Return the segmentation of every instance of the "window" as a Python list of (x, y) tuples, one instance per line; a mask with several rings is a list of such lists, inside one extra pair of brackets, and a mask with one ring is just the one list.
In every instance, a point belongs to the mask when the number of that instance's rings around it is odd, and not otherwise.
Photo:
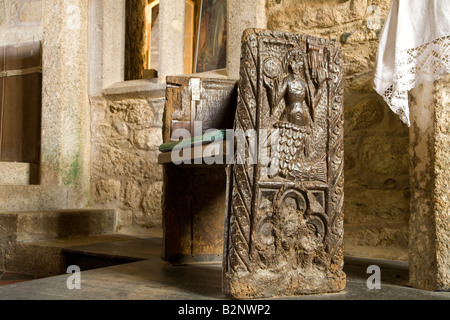
[[(183, 54), (184, 74), (188, 74), (225, 68), (226, 64), (226, 0), (185, 0), (184, 7), (184, 43)], [(125, 80), (130, 80), (156, 78), (158, 74), (160, 60), (159, 56), (160, 50), (160, 21), (164, 18), (160, 10), (160, 0), (139, 0), (126, 2), (126, 36), (125, 43), (126, 47), (125, 62)]]

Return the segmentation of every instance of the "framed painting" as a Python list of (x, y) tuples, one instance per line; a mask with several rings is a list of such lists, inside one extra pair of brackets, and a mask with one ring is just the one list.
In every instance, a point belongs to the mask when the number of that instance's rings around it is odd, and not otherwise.
[(226, 68), (226, 55), (227, 33), (227, 9), (226, 0), (202, 0), (197, 46), (195, 70), (196, 73), (214, 70)]

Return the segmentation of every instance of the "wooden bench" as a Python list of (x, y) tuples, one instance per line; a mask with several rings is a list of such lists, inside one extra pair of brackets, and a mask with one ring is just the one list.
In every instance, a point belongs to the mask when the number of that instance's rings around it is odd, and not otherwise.
[[(186, 163), (177, 165), (173, 163), (172, 154), (173, 143), (172, 136), (177, 129), (183, 129), (193, 137), (202, 138), (206, 131), (212, 129), (224, 130), (233, 128), (236, 106), (237, 82), (231, 80), (200, 78), (181, 76), (167, 78), (166, 103), (163, 124), (163, 140), (164, 144), (160, 149), (159, 163), (164, 166), (163, 229), (164, 233), (162, 258), (170, 263), (177, 264), (199, 262), (222, 261), (223, 252), (226, 188), (226, 160), (221, 164), (208, 165), (205, 161), (204, 155), (209, 145), (201, 142), (197, 145), (197, 149), (187, 147), (183, 148), (180, 159)], [(223, 141), (220, 148), (212, 148), (213, 152), (208, 153), (210, 157), (226, 157), (226, 141)], [(195, 122), (203, 128), (195, 128)]]

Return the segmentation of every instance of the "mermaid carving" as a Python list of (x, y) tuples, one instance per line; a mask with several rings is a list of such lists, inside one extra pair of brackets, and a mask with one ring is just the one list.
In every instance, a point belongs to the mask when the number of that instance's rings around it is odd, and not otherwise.
[(277, 62), (272, 58), (267, 59), (264, 74), (264, 79), (271, 116), (276, 116), (280, 115), (274, 126), (279, 132), (279, 139), (277, 150), (272, 150), (273, 166), (278, 167), (277, 174), (283, 177), (296, 180), (302, 180), (306, 178), (325, 181), (325, 158), (318, 162), (310, 159), (313, 147), (311, 142), (312, 126), (315, 120), (315, 110), (322, 98), (325, 89), (324, 85), (328, 75), (327, 68), (324, 57), (324, 51), (310, 45), (308, 54), (298, 47), (287, 52), (283, 62)]

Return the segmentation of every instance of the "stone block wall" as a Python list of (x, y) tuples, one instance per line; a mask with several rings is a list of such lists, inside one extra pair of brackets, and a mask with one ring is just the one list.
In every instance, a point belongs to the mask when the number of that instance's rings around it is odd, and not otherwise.
[(346, 178), (344, 207), (345, 213), (345, 241), (346, 253), (350, 255), (373, 257), (397, 260), (407, 260), (408, 236), (408, 224), (410, 212), (409, 169), (409, 140), (408, 131), (396, 116), (385, 105), (382, 98), (375, 93), (371, 94), (353, 94), (348, 95), (345, 105), (345, 131), (345, 174)]
[(162, 141), (162, 119), (165, 101), (165, 97), (155, 98), (114, 96), (94, 98), (91, 102), (92, 114), (92, 170), (91, 175), (92, 197), (94, 206), (105, 208), (109, 207), (117, 210), (118, 227), (136, 226), (145, 227), (151, 227), (160, 226), (162, 222), (161, 206), (162, 188), (162, 168), (157, 164), (158, 148)]
[(345, 199), (344, 207), (345, 217), (345, 250), (347, 255), (398, 260), (408, 260), (408, 223), (410, 212), (408, 129), (390, 110), (384, 101), (372, 88), (372, 81), (381, 30), (388, 13), (390, 4), (390, 0), (266, 0), (267, 24), (269, 29), (307, 34), (329, 39), (335, 39), (341, 43), (344, 60), (345, 94)]
[(2, 45), (38, 41), (42, 39), (42, 0), (0, 0), (0, 45)]

